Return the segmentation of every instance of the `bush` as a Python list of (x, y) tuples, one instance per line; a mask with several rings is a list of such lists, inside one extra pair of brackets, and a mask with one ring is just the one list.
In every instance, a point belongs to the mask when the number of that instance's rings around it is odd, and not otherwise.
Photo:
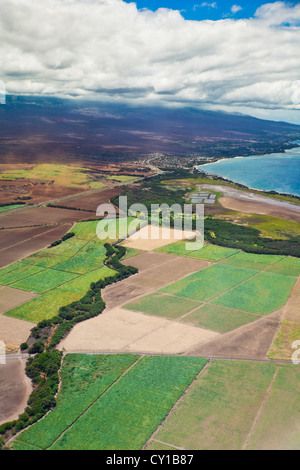
[(28, 351), (30, 355), (31, 354), (42, 353), (44, 351), (45, 345), (43, 341), (39, 340), (40, 341), (37, 341), (30, 347)]
[(28, 349), (28, 347), (29, 347), (27, 342), (25, 342), (21, 344), (20, 347), (21, 351)]

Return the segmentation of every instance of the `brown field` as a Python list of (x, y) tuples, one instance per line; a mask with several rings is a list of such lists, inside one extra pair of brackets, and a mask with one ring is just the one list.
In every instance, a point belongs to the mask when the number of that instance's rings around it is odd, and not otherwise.
[(165, 354), (179, 354), (184, 352), (198, 344), (202, 344), (214, 338), (219, 336), (219, 334), (211, 331), (157, 317), (150, 316), (120, 308), (116, 308), (111, 310), (106, 310), (102, 315), (77, 325), (73, 329), (69, 335), (60, 344), (59, 348), (64, 351), (69, 352), (91, 351), (91, 350), (107, 352), (142, 352), (150, 354), (160, 353)]
[(38, 203), (45, 202), (49, 200), (61, 198), (79, 193), (83, 191), (83, 189), (66, 187), (43, 181), (24, 180), (8, 181), (2, 180), (0, 183), (0, 203), (14, 203), (15, 201), (19, 201), (18, 197), (31, 197), (28, 201), (23, 202)]
[(300, 222), (300, 212), (293, 209), (294, 208), (289, 209), (285, 207), (280, 207), (280, 205), (269, 204), (264, 202), (255, 202), (257, 201), (249, 202), (229, 197), (223, 197), (218, 200), (224, 208), (228, 209), (238, 211), (246, 213), (263, 214), (281, 218), (292, 221)]
[(8, 265), (16, 261), (32, 254), (39, 250), (46, 248), (53, 242), (59, 239), (71, 229), (72, 225), (70, 224), (63, 224), (65, 225), (51, 226), (45, 226), (5, 230), (0, 230), (0, 268)]
[(26, 360), (9, 358), (8, 356), (5, 366), (0, 364), (0, 394), (1, 398), (0, 403), (0, 424), (17, 419), (19, 415), (23, 412), (32, 389), (30, 380), (26, 376), (24, 370)]
[(189, 351), (187, 355), (210, 357), (229, 358), (262, 359), (266, 359), (271, 345), (279, 325), (282, 311), (277, 311), (270, 315), (254, 322), (243, 326), (223, 335), (219, 338)]
[[(5, 286), (0, 286), (0, 315), (38, 296), (37, 294)], [(1, 337), (1, 332), (0, 335)]]
[(109, 189), (90, 194), (80, 196), (72, 198), (68, 200), (58, 202), (59, 206), (70, 207), (74, 207), (80, 209), (92, 211), (95, 215), (97, 208), (99, 204), (109, 203), (112, 197), (117, 196), (121, 194), (122, 190), (115, 188), (117, 189)]
[(41, 225), (48, 225), (62, 223), (67, 223), (95, 218), (95, 212), (88, 212), (54, 208), (48, 207), (36, 207), (38, 208), (29, 209), (14, 213), (0, 216), (0, 228), (14, 228)]
[(186, 258), (182, 264), (182, 257), (162, 253), (146, 252), (124, 261), (123, 264), (135, 266), (139, 269), (139, 273), (116, 284), (106, 287), (103, 291), (103, 297), (109, 309), (113, 308), (117, 306), (123, 305), (133, 299), (140, 296), (176, 281), (188, 275), (198, 271), (210, 265), (210, 262), (194, 259), (190, 259)]
[(30, 335), (30, 330), (34, 327), (33, 323), (2, 315), (0, 315), (0, 340), (4, 341), (5, 345), (9, 345), (10, 349), (18, 350), (21, 344), (27, 340)]

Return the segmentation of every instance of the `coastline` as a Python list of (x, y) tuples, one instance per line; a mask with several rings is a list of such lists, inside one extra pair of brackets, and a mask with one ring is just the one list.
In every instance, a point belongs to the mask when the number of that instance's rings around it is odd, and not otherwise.
[[(253, 157), (270, 157), (276, 155), (280, 155), (280, 153), (272, 153), (270, 154), (246, 156), (239, 156), (224, 158), (217, 159), (216, 161), (207, 163), (193, 167), (199, 172), (210, 177), (215, 177), (219, 179), (224, 182), (239, 186), (242, 190), (243, 187), (246, 190), (259, 192), (267, 194), (271, 196), (280, 196), (292, 198), (300, 201), (300, 195), (291, 193), (287, 193), (279, 192), (275, 190), (272, 190), (256, 188), (240, 182), (232, 180), (220, 175), (206, 171), (201, 168), (208, 165), (212, 165), (218, 163), (222, 161), (227, 161), (235, 159), (245, 159)], [(295, 149), (300, 149), (300, 141), (292, 142), (298, 145), (290, 149), (284, 150), (283, 154), (284, 154)]]

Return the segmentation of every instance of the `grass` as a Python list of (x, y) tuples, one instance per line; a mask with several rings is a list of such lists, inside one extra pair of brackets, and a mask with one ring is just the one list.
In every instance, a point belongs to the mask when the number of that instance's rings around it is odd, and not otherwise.
[(165, 417), (176, 402), (205, 364), (207, 360), (200, 358), (151, 356), (142, 358), (91, 407), (51, 448), (55, 450), (71, 449), (102, 450), (121, 450), (140, 449)]
[(226, 333), (239, 327), (257, 320), (257, 316), (244, 312), (211, 304), (206, 304), (185, 317), (181, 320), (184, 322), (190, 323), (198, 327), (212, 330), (221, 333)]
[(215, 264), (168, 286), (160, 290), (159, 292), (173, 294), (177, 296), (203, 301), (209, 301), (218, 295), (235, 286), (253, 275), (256, 271), (217, 264)]
[[(0, 215), (3, 212), (9, 211), (15, 209), (19, 208), (24, 206), (26, 204), (10, 204), (6, 206), (0, 206)], [(1, 180), (1, 176), (0, 174), (0, 178)]]
[(19, 435), (13, 445), (13, 449), (19, 449), (24, 445), (36, 446), (43, 449), (50, 447), (59, 436), (107, 390), (140, 356), (127, 354), (121, 355), (92, 355), (70, 354), (64, 357), (61, 373), (62, 386), (57, 398), (57, 404), (53, 411), (45, 416), (42, 420)]
[[(229, 361), (213, 360), (207, 368), (193, 384), (174, 411), (165, 421), (154, 438), (176, 446), (195, 450), (240, 449), (245, 440), (276, 369), (276, 365), (271, 363), (261, 363), (238, 361)], [(151, 444), (146, 449), (152, 449)]]
[(40, 296), (20, 306), (5, 313), (5, 315), (37, 323), (44, 319), (50, 319), (57, 315), (59, 308), (79, 299), (86, 293), (90, 286), (90, 283), (115, 274), (116, 272), (106, 267), (101, 268), (76, 278), (67, 283), (60, 286), (51, 291), (47, 292)]
[(268, 357), (271, 359), (276, 359), (291, 360), (292, 354), (296, 351), (291, 347), (295, 341), (300, 340), (300, 322), (282, 321), (278, 332), (269, 352)]
[(249, 312), (263, 315), (268, 314), (282, 307), (287, 301), (296, 280), (295, 278), (272, 273), (263, 272), (250, 279), (214, 300), (212, 303), (235, 309), (244, 310)]
[(290, 257), (286, 257), (280, 261), (280, 262), (276, 265), (281, 266), (296, 268), (300, 268), (300, 258)]
[(38, 273), (30, 276), (16, 282), (12, 284), (12, 287), (41, 294), (45, 292), (53, 289), (77, 277), (75, 275), (70, 273), (59, 271), (52, 269), (48, 269)]
[(196, 308), (201, 303), (190, 300), (178, 298), (163, 294), (155, 293), (143, 297), (134, 302), (128, 304), (123, 307), (126, 309), (145, 313), (146, 314), (164, 317), (169, 318), (177, 318), (187, 313)]
[(282, 365), (279, 369), (261, 414), (248, 443), (247, 449), (252, 450), (300, 450), (300, 409), (299, 405), (300, 399), (300, 381), (299, 366), (293, 365)]

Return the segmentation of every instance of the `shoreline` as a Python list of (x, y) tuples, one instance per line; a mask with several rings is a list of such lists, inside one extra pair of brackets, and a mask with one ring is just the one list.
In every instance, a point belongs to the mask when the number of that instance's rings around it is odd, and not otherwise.
[[(288, 197), (295, 199), (300, 200), (300, 195), (296, 194), (288, 193), (282, 193), (275, 190), (261, 189), (252, 187), (240, 182), (231, 180), (223, 176), (214, 173), (210, 173), (200, 168), (208, 165), (212, 165), (218, 163), (222, 161), (226, 161), (236, 159), (242, 159), (254, 157), (269, 157), (273, 155), (280, 155), (280, 153), (272, 153), (270, 154), (259, 155), (245, 156), (238, 156), (218, 159), (214, 162), (207, 163), (200, 165), (195, 165), (194, 168), (196, 168), (198, 172), (201, 172), (208, 176), (220, 178), (220, 180), (231, 184), (237, 185), (246, 190), (262, 192), (270, 195)], [(287, 150), (300, 149), (300, 140), (299, 145)], [(286, 153), (286, 149), (282, 154)]]

